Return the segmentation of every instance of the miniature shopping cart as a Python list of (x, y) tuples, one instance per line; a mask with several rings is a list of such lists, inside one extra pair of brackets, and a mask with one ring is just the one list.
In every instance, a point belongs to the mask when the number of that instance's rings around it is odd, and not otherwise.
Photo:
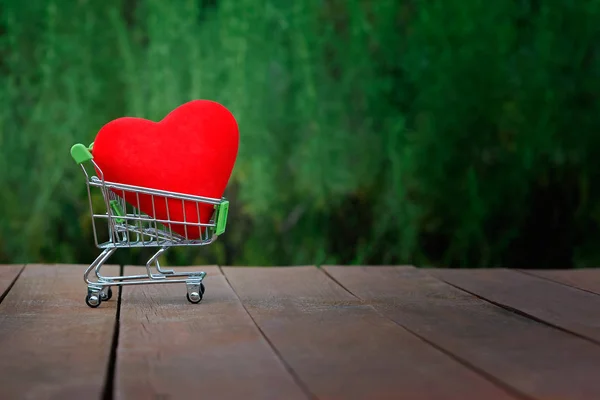
[[(216, 199), (106, 181), (103, 173), (91, 154), (93, 143), (88, 148), (82, 144), (75, 144), (71, 149), (71, 154), (76, 163), (80, 165), (85, 175), (95, 245), (103, 251), (86, 270), (83, 276), (88, 288), (85, 300), (87, 305), (94, 308), (112, 297), (111, 286), (170, 283), (186, 283), (187, 299), (192, 303), (198, 303), (202, 300), (205, 289), (203, 282), (206, 272), (177, 272), (173, 270), (161, 268), (158, 257), (169, 248), (175, 246), (203, 246), (214, 242), (225, 230), (227, 219), (229, 203), (225, 198)], [(100, 269), (113, 253), (120, 248), (141, 248), (139, 247), (159, 248), (146, 264), (146, 274), (135, 275), (109, 276), (101, 276)], [(149, 215), (140, 210), (140, 198), (151, 202), (153, 210), (161, 205), (166, 205), (167, 219)], [(183, 220), (171, 218), (168, 208), (174, 205), (181, 205), (183, 212)], [(212, 215), (208, 223), (202, 223), (201, 213), (209, 209)], [(93, 166), (97, 175), (89, 174), (85, 164)], [(95, 274), (95, 279), (89, 279), (93, 270)], [(187, 234), (196, 230), (197, 235)], [(194, 210), (193, 216), (189, 214), (190, 209)], [(181, 231), (183, 226), (183, 234), (174, 231)]]

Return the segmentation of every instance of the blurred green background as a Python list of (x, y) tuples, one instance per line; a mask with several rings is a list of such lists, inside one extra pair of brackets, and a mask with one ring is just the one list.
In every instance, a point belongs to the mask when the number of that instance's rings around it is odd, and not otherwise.
[[(233, 202), (227, 231), (216, 243), (204, 248), (169, 250), (166, 262), (172, 265), (215, 263), (233, 265), (358, 264), (411, 264), (419, 266), (549, 268), (595, 267), (600, 259), (600, 205), (598, 148), (600, 143), (600, 1), (469, 0), (425, 1), (360, 0), (0, 0), (0, 263), (35, 262), (90, 263), (100, 251), (94, 247), (83, 176), (68, 154), (72, 143), (90, 143), (104, 123), (124, 115), (159, 120), (180, 104), (197, 97), (219, 101), (235, 113), (240, 129), (240, 154), (226, 195)], [(120, 250), (109, 262), (144, 264), (149, 252)]]

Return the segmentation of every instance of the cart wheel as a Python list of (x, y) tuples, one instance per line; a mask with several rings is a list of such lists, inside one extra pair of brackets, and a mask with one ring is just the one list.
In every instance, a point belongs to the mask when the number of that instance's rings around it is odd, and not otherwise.
[(100, 292), (101, 300), (103, 301), (107, 301), (111, 299), (113, 294), (112, 289), (109, 287), (107, 291), (105, 293), (104, 291)]
[(205, 292), (205, 287), (203, 283), (200, 284), (201, 294), (203, 295)]
[(93, 308), (97, 308), (101, 303), (101, 296), (96, 295), (92, 295), (88, 294), (85, 299), (86, 304), (90, 307)]
[(202, 289), (200, 293), (196, 292), (188, 293), (186, 295), (187, 300), (192, 303), (195, 304), (199, 303), (202, 300), (203, 296), (203, 292)]

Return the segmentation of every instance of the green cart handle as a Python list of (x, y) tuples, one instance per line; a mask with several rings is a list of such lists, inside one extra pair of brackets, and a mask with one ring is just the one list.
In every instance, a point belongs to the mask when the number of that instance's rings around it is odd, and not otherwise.
[(226, 229), (227, 221), (229, 206), (229, 200), (224, 200), (217, 206), (215, 206), (217, 214), (216, 217), (216, 226), (215, 233), (217, 236), (224, 233)]
[(73, 145), (70, 152), (72, 157), (77, 164), (81, 164), (85, 162), (89, 161), (93, 159), (93, 155), (91, 153), (93, 146), (93, 142), (88, 148), (82, 144), (78, 143), (78, 144)]

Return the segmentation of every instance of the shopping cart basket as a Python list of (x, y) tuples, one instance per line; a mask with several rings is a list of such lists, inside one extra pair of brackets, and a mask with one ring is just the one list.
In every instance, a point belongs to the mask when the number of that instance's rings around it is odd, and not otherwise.
[[(95, 245), (103, 251), (86, 270), (84, 274), (84, 280), (88, 288), (85, 300), (87, 305), (94, 308), (112, 297), (111, 286), (170, 283), (186, 283), (187, 299), (192, 303), (198, 303), (202, 300), (205, 289), (203, 282), (206, 273), (202, 271), (192, 272), (177, 272), (173, 270), (161, 268), (158, 258), (169, 248), (175, 246), (204, 246), (213, 242), (225, 231), (229, 206), (229, 202), (224, 198), (216, 199), (106, 181), (103, 173), (91, 154), (93, 143), (88, 148), (82, 144), (75, 144), (71, 149), (71, 155), (85, 175)], [(134, 275), (108, 276), (101, 275), (100, 269), (109, 258), (118, 248), (159, 248), (146, 264), (146, 274)], [(159, 218), (154, 211), (152, 217), (139, 209), (142, 202), (152, 205), (153, 211), (164, 206), (167, 213), (167, 218)], [(168, 211), (177, 208), (183, 211), (183, 220), (172, 218)], [(202, 223), (201, 217), (208, 209), (212, 214), (208, 223)], [(95, 168), (96, 175), (88, 173), (91, 164)], [(93, 270), (96, 278), (89, 278)]]

